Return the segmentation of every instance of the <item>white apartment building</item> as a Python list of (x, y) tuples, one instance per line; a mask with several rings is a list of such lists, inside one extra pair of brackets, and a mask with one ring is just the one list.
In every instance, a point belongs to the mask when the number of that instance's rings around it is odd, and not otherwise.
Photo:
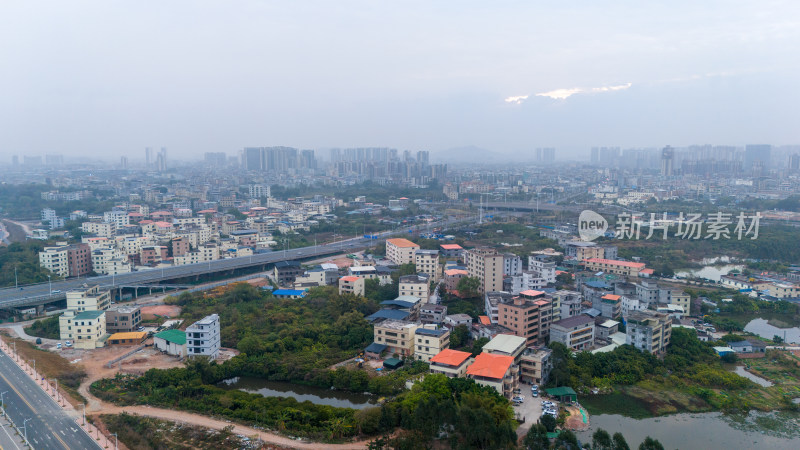
[(438, 250), (424, 250), (420, 249), (415, 251), (415, 264), (417, 272), (429, 275), (430, 279), (437, 282), (441, 277), (441, 273), (439, 265), (439, 254)]
[(671, 337), (671, 332), (672, 320), (668, 315), (648, 310), (631, 312), (627, 318), (626, 333), (626, 344), (635, 346), (637, 349), (657, 355), (661, 355), (665, 352)]
[(400, 238), (386, 239), (386, 258), (398, 265), (407, 264), (411, 264), (415, 262), (415, 253), (420, 247), (416, 244), (406, 239)]
[(44, 268), (57, 275), (65, 278), (69, 275), (68, 252), (67, 246), (60, 246), (56, 247), (45, 247), (39, 254), (40, 265)]
[(428, 278), (424, 276), (414, 275), (407, 275), (399, 278), (399, 296), (410, 296), (420, 298), (423, 302), (427, 302), (430, 296), (430, 286)]
[(126, 256), (119, 250), (111, 246), (107, 246), (92, 250), (91, 255), (92, 266), (94, 271), (99, 274), (108, 275), (117, 275), (123, 273), (128, 273), (132, 271), (130, 262)]
[(521, 274), (523, 270), (521, 257), (518, 256), (512, 253), (507, 253), (503, 254), (504, 262), (503, 274), (507, 276), (512, 276)]
[(118, 229), (126, 226), (130, 224), (129, 216), (127, 211), (116, 210), (104, 212), (103, 217), (103, 222), (114, 223)]
[(84, 222), (81, 224), (81, 228), (84, 233), (91, 234), (102, 237), (111, 238), (116, 234), (117, 227), (115, 222)]
[(485, 249), (477, 248), (468, 250), (463, 253), (465, 264), (470, 277), (477, 277), (481, 282), (481, 292), (503, 291), (503, 255), (498, 253), (492, 249)]
[(111, 299), (111, 294), (109, 290), (101, 290), (99, 285), (89, 287), (72, 289), (66, 292), (66, 304), (68, 310), (74, 310), (80, 312), (84, 311), (105, 310), (109, 308)]
[(187, 356), (207, 356), (214, 360), (218, 357), (220, 345), (220, 320), (218, 314), (212, 314), (192, 324), (186, 329), (187, 351)]
[(556, 267), (555, 262), (545, 255), (530, 255), (528, 261), (528, 270), (535, 273), (540, 277), (544, 279), (546, 283), (556, 283)]

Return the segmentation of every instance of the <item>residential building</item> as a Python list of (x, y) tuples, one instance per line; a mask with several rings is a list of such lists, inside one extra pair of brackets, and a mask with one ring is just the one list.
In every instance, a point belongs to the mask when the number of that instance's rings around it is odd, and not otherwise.
[(485, 313), (489, 318), (492, 323), (498, 323), (498, 318), (499, 304), (505, 302), (511, 301), (514, 296), (512, 293), (504, 291), (494, 291), (485, 293), (484, 298), (485, 299), (484, 308)]
[(530, 290), (537, 290), (544, 289), (548, 284), (545, 278), (541, 277), (539, 272), (535, 271), (522, 271), (521, 273), (514, 275), (504, 277), (504, 290), (505, 290), (514, 294), (518, 294), (523, 291)]
[(474, 361), (467, 369), (467, 376), (472, 379), (478, 384), (494, 388), (498, 393), (507, 397), (511, 397), (512, 393), (517, 387), (519, 379), (519, 366), (515, 365), (513, 357), (486, 353), (481, 353), (476, 357)]
[(427, 303), (420, 306), (420, 321), (424, 324), (442, 324), (447, 313), (447, 306), (435, 304)]
[(215, 359), (219, 356), (220, 342), (220, 320), (218, 314), (212, 314), (192, 324), (186, 329), (187, 345), (187, 356), (206, 356)]
[(106, 329), (108, 333), (127, 332), (132, 332), (137, 330), (141, 322), (141, 314), (139, 306), (116, 306), (106, 310)]
[(451, 315), (446, 315), (444, 319), (444, 325), (451, 329), (452, 329), (460, 325), (465, 325), (469, 327), (472, 324), (473, 318), (466, 314), (453, 314)]
[(111, 246), (105, 246), (91, 250), (91, 262), (93, 270), (98, 274), (107, 275), (118, 275), (124, 273), (128, 273), (132, 271), (130, 261), (125, 254), (118, 249)]
[(520, 380), (526, 383), (540, 386), (544, 386), (547, 383), (552, 366), (551, 357), (552, 351), (545, 346), (540, 348), (526, 348), (519, 357), (518, 361), (520, 368)]
[(605, 320), (595, 321), (595, 339), (600, 340), (609, 340), (612, 335), (618, 332), (619, 324), (620, 322), (614, 320)]
[(509, 302), (502, 302), (498, 304), (498, 319), (497, 323), (513, 331), (515, 335), (526, 338), (529, 345), (544, 345), (547, 338), (552, 317), (552, 302), (545, 298), (545, 293), (538, 291), (526, 291), (514, 298)]
[(101, 290), (99, 285), (95, 285), (90, 287), (82, 287), (71, 289), (66, 292), (66, 305), (68, 310), (73, 310), (79, 312), (86, 311), (105, 310), (109, 308), (111, 299), (111, 294), (110, 290)]
[(595, 242), (577, 241), (572, 241), (564, 244), (565, 251), (565, 255), (576, 259), (579, 261), (584, 261), (588, 259), (595, 258), (601, 259), (605, 257), (605, 253), (604, 248), (599, 246)]
[(406, 239), (400, 238), (386, 239), (386, 258), (398, 265), (407, 264), (413, 264), (415, 261), (415, 253), (420, 247), (416, 244)]
[(68, 245), (61, 245), (53, 247), (45, 247), (39, 254), (40, 265), (46, 269), (62, 277), (77, 277), (89, 274), (92, 270), (91, 257), (91, 249), (88, 244), (80, 243)]
[(365, 296), (365, 280), (362, 278), (354, 276), (345, 276), (339, 279), (339, 294), (351, 294), (357, 296)]
[(601, 297), (600, 307), (601, 315), (604, 317), (611, 319), (618, 318), (621, 314), (621, 295), (607, 294)]
[(466, 376), (467, 369), (474, 360), (471, 353), (449, 349), (444, 349), (430, 359), (429, 363), (430, 373), (440, 373), (450, 378), (458, 378)]
[(444, 271), (444, 277), (445, 287), (449, 292), (453, 292), (457, 291), (458, 284), (462, 278), (468, 276), (467, 270), (457, 269), (448, 269)]
[(536, 274), (539, 278), (543, 278), (546, 283), (551, 284), (556, 282), (556, 265), (555, 261), (551, 256), (544, 254), (529, 255), (528, 262), (528, 270)]
[(55, 210), (48, 208), (41, 210), (41, 219), (42, 223), (47, 223), (50, 230), (60, 229), (64, 227), (65, 223), (64, 219), (58, 217)]
[(171, 355), (182, 357), (182, 358), (187, 356), (187, 343), (186, 332), (175, 329), (169, 329), (160, 332), (154, 335), (154, 347), (161, 351)]
[(770, 283), (767, 288), (768, 293), (772, 296), (781, 299), (790, 298), (794, 299), (796, 298), (800, 298), (800, 286), (794, 284), (786, 283)]
[(416, 329), (420, 327), (419, 323), (395, 320), (385, 320), (374, 325), (374, 343), (386, 345), (386, 349), (389, 355), (397, 355), (402, 358), (412, 357), (414, 350), (414, 338)]
[(672, 320), (669, 316), (665, 314), (647, 310), (631, 312), (627, 318), (626, 331), (626, 343), (634, 346), (640, 350), (658, 355), (663, 355), (670, 341)]
[(560, 290), (550, 295), (553, 300), (553, 320), (560, 320), (564, 318), (575, 316), (581, 313), (584, 307), (582, 306), (583, 298), (581, 293), (576, 291)]
[(577, 316), (569, 317), (552, 323), (550, 329), (550, 342), (559, 342), (567, 347), (577, 351), (582, 351), (590, 349), (594, 343), (595, 333), (595, 320), (588, 316), (582, 314)]
[(427, 274), (430, 280), (437, 282), (441, 277), (441, 271), (439, 265), (439, 254), (437, 250), (426, 250), (418, 249), (414, 255), (415, 267), (417, 272)]
[(639, 272), (646, 268), (644, 263), (643, 263), (597, 258), (590, 258), (584, 261), (584, 264), (587, 270), (594, 271), (601, 271), (613, 274), (635, 277), (639, 277)]
[(464, 251), (464, 258), (468, 273), (470, 277), (478, 278), (481, 282), (480, 287), (481, 293), (503, 290), (503, 270), (504, 260), (503, 255), (492, 249), (478, 248)]
[(83, 222), (81, 225), (81, 229), (83, 233), (90, 234), (101, 237), (105, 237), (110, 238), (115, 236), (117, 228), (115, 222)]
[(506, 276), (520, 275), (523, 269), (522, 264), (522, 259), (518, 255), (511, 253), (504, 253), (503, 256), (503, 274)]
[(485, 353), (489, 353), (499, 355), (511, 356), (515, 362), (517, 360), (527, 347), (527, 342), (525, 338), (519, 336), (508, 334), (498, 334), (492, 338), (489, 342), (485, 344), (482, 350)]
[(426, 276), (414, 275), (408, 275), (399, 277), (399, 296), (411, 296), (419, 298), (426, 302), (430, 296), (430, 281)]
[(95, 349), (104, 345), (103, 340), (107, 333), (105, 327), (106, 323), (105, 312), (100, 310), (89, 310), (80, 312), (72, 309), (69, 309), (59, 317), (60, 337), (61, 340), (72, 341), (75, 348), (82, 349)]
[(459, 259), (462, 255), (463, 249), (460, 245), (456, 244), (441, 244), (440, 246), (441, 252), (443, 257), (448, 258)]
[(298, 276), (304, 275), (304, 271), (302, 268), (300, 263), (296, 261), (281, 261), (274, 264), (273, 274), (279, 285), (288, 285), (293, 283)]
[(58, 276), (65, 278), (69, 276), (69, 268), (67, 250), (67, 246), (59, 246), (55, 247), (46, 247), (41, 251), (39, 253), (40, 266), (48, 270)]
[(691, 296), (684, 291), (680, 290), (672, 290), (671, 295), (670, 304), (680, 306), (683, 310), (686, 315), (691, 315)]
[(379, 280), (379, 284), (383, 286), (392, 283), (391, 275), (391, 271), (387, 268), (383, 266), (353, 266), (348, 269), (348, 275), (358, 276), (367, 279), (375, 279)]
[(415, 344), (414, 355), (415, 359), (422, 361), (429, 362), (431, 358), (438, 354), (443, 350), (448, 349), (450, 344), (450, 330), (443, 328), (439, 328), (434, 325), (424, 325), (415, 330)]

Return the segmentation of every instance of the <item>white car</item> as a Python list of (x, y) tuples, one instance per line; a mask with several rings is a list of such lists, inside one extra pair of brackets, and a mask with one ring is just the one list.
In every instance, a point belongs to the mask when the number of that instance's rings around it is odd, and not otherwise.
[(517, 401), (521, 402), (524, 401), (524, 396), (520, 395), (517, 395), (512, 398), (513, 401)]

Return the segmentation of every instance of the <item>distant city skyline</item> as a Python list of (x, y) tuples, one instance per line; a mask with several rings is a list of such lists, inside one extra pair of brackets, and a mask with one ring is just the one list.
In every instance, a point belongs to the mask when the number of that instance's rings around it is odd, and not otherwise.
[(244, 147), (277, 146), (322, 150), (333, 147), (385, 147), (436, 152), (471, 145), (509, 156), (555, 147), (557, 160), (586, 157), (592, 146), (653, 147), (716, 143), (740, 146), (767, 143), (777, 146), (800, 142), (800, 133), (794, 124), (800, 93), (796, 84), (797, 62), (789, 56), (800, 45), (799, 2), (675, 2), (636, 4), (619, 1), (554, 4), (460, 2), (457, 7), (446, 3), (412, 2), (385, 4), (362, 1), (293, 3), (244, 1), (231, 4), (205, 1), (125, 4), (87, 1), (6, 4), (0, 22), (0, 57), (10, 70), (0, 71), (0, 122), (0, 155), (57, 155), (138, 160), (144, 147), (169, 147), (171, 159), (202, 159), (205, 152), (234, 154)]

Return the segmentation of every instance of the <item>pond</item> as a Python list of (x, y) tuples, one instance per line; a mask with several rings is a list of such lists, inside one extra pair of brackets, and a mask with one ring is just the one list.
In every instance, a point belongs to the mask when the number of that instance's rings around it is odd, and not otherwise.
[(220, 382), (221, 387), (235, 389), (250, 393), (255, 393), (267, 397), (291, 397), (300, 402), (309, 401), (316, 404), (347, 408), (362, 409), (373, 406), (377, 406), (378, 397), (372, 395), (325, 389), (319, 387), (300, 385), (286, 382), (272, 381), (251, 377), (236, 377)]
[(621, 432), (631, 448), (636, 448), (648, 436), (658, 440), (667, 449), (743, 449), (758, 448), (781, 449), (800, 449), (800, 436), (798, 432), (798, 414), (780, 413), (752, 413), (747, 416), (727, 417), (719, 413), (688, 413), (645, 419), (634, 419), (619, 415), (594, 415), (590, 417), (591, 426), (589, 430), (576, 433), (582, 443), (591, 442), (591, 434), (600, 427), (610, 433)]
[(800, 327), (786, 328), (779, 328), (769, 324), (767, 320), (762, 318), (750, 320), (744, 328), (745, 331), (755, 334), (763, 338), (770, 339), (777, 335), (784, 339), (786, 343), (800, 343)]
[(725, 265), (707, 265), (704, 267), (697, 269), (682, 269), (676, 272), (675, 276), (682, 278), (694, 277), (712, 280), (717, 282), (721, 280), (721, 276), (726, 275), (732, 271), (740, 271), (744, 269), (745, 265), (731, 264), (727, 264)]

